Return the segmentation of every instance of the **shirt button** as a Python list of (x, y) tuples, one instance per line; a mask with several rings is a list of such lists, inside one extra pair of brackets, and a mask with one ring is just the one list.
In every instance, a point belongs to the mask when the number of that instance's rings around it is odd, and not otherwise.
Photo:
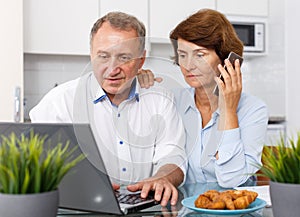
[(125, 167), (121, 169), (123, 170), (121, 171), (126, 172), (126, 168)]
[(119, 144), (122, 145), (123, 143), (123, 141), (120, 141)]

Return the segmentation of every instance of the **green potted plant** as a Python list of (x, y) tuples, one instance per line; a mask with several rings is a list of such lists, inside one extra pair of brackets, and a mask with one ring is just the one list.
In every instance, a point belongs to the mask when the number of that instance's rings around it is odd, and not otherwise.
[(260, 176), (266, 177), (270, 179), (270, 193), (272, 205), (273, 213), (274, 217), (279, 217), (286, 216), (293, 217), (299, 216), (300, 210), (299, 202), (300, 188), (300, 132), (298, 132), (296, 139), (291, 138), (287, 140), (282, 136), (275, 146), (266, 146), (262, 157), (263, 165), (260, 169)]
[(69, 151), (69, 143), (64, 144), (60, 143), (56, 144), (46, 144), (45, 140), (48, 136), (41, 136), (31, 131), (28, 138), (23, 135), (19, 138), (13, 133), (8, 137), (2, 136), (0, 146), (0, 216), (13, 216), (32, 217), (37, 216), (52, 217), (56, 216), (58, 207), (59, 195), (58, 185), (68, 171), (84, 158), (84, 155), (73, 156), (74, 148)]

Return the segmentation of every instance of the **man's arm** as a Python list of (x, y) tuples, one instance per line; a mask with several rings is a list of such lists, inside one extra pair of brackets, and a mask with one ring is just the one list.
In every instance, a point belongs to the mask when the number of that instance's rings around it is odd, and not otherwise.
[(128, 186), (128, 190), (133, 191), (141, 190), (141, 197), (147, 197), (149, 191), (155, 191), (155, 200), (160, 201), (162, 206), (166, 206), (169, 200), (171, 200), (171, 205), (175, 205), (178, 199), (178, 193), (176, 187), (181, 184), (184, 180), (187, 166), (187, 162), (185, 150), (185, 146), (186, 136), (182, 120), (176, 109), (174, 101), (174, 95), (169, 91), (161, 88), (155, 89), (152, 89), (160, 92), (160, 96), (154, 95), (153, 100), (153, 107), (160, 108), (155, 111), (159, 114), (154, 117), (157, 124), (157, 130), (155, 150), (152, 162), (153, 168), (153, 172), (151, 177), (144, 179), (133, 185)]
[(176, 205), (178, 198), (178, 192), (176, 187), (182, 183), (184, 179), (184, 174), (182, 170), (178, 166), (174, 164), (166, 164), (161, 167), (154, 176), (136, 183), (137, 184), (127, 186), (128, 191), (136, 191), (141, 190), (141, 197), (145, 199), (150, 191), (155, 191), (155, 195), (154, 197), (156, 201), (161, 201), (161, 206), (166, 206), (169, 200), (171, 201), (171, 205)]

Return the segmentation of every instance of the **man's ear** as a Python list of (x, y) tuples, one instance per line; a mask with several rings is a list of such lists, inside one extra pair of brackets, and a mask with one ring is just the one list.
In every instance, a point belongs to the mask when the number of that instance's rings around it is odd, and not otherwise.
[(139, 66), (139, 69), (143, 67), (141, 66), (143, 66), (146, 59), (146, 50), (144, 50), (142, 56), (140, 57), (141, 59)]

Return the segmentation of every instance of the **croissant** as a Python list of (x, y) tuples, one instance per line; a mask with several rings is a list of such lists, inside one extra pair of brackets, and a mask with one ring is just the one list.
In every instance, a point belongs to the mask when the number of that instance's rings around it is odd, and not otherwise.
[(243, 209), (247, 208), (256, 198), (259, 195), (255, 192), (246, 190), (229, 190), (221, 192), (219, 192), (215, 190), (209, 190), (198, 196), (194, 203), (196, 208), (213, 209), (229, 209), (227, 210)]
[(226, 208), (230, 210), (235, 210), (235, 206), (231, 195), (223, 192), (220, 194), (220, 199), (224, 201), (225, 203)]
[(209, 204), (211, 203), (211, 200), (207, 197), (203, 195), (199, 195), (199, 197), (195, 200), (194, 205), (195, 203), (195, 207), (207, 209)]

